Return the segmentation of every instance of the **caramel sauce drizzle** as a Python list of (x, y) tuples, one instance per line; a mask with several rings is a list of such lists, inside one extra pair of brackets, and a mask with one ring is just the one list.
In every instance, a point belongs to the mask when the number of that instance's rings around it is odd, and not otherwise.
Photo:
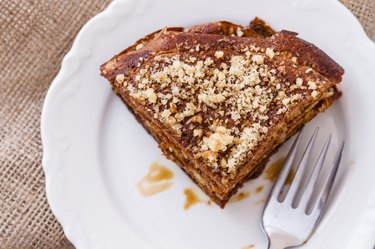
[(142, 178), (137, 184), (138, 189), (141, 194), (146, 197), (154, 195), (167, 189), (171, 187), (172, 184), (171, 179), (173, 179), (174, 175), (172, 171), (165, 167), (155, 162), (150, 165), (149, 170), (145, 177)]
[(255, 247), (255, 245), (254, 244), (251, 244), (247, 245), (241, 248), (244, 249), (251, 249)]
[(250, 193), (248, 192), (241, 192), (237, 194), (232, 197), (229, 202), (238, 202), (243, 200), (249, 197), (250, 197)]
[[(283, 166), (286, 159), (287, 158), (283, 157), (281, 158), (280, 158), (267, 167), (266, 168), (263, 174), (263, 178), (272, 182), (275, 182)], [(287, 179), (286, 178), (286, 183), (287, 185), (291, 184), (292, 181), (295, 173), (293, 169), (289, 172)]]
[[(202, 201), (194, 191), (193, 189), (187, 188), (185, 189), (184, 190), (184, 194), (186, 198), (186, 200), (184, 206), (184, 210), (188, 210), (189, 209), (193, 206), (197, 204), (202, 202)], [(211, 203), (210, 201), (209, 203)]]
[(257, 192), (255, 193), (259, 193), (263, 191), (264, 187), (263, 185), (259, 186), (258, 186), (255, 191)]

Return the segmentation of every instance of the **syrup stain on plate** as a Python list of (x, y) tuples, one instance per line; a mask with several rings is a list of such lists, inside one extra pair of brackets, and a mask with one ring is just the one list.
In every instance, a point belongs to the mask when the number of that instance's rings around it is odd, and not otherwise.
[(149, 170), (145, 177), (142, 178), (137, 184), (138, 189), (141, 194), (146, 197), (154, 195), (167, 189), (171, 187), (172, 183), (171, 179), (172, 180), (174, 176), (173, 172), (164, 166), (155, 162), (150, 165)]
[(251, 249), (255, 247), (255, 245), (254, 244), (251, 244), (247, 245), (241, 248), (242, 249)]
[(261, 200), (254, 202), (253, 205), (257, 205), (262, 204), (266, 202), (266, 199), (261, 199)]
[(187, 188), (185, 189), (184, 190), (184, 194), (186, 198), (185, 204), (184, 205), (184, 209), (186, 210), (190, 209), (193, 205), (195, 205), (199, 203), (202, 203), (202, 201), (198, 196), (193, 189)]
[(250, 193), (248, 192), (241, 192), (237, 194), (232, 197), (229, 202), (238, 202), (243, 200), (249, 197), (250, 197)]
[[(281, 158), (280, 158), (267, 167), (266, 168), (263, 174), (263, 178), (272, 182), (275, 182), (283, 166), (286, 159), (287, 158), (283, 157)], [(293, 169), (289, 172), (288, 178), (287, 176), (286, 183), (287, 185), (291, 184), (292, 181), (295, 173)]]
[(259, 186), (258, 186), (255, 191), (257, 192), (255, 193), (259, 193), (263, 191), (264, 187), (263, 185)]

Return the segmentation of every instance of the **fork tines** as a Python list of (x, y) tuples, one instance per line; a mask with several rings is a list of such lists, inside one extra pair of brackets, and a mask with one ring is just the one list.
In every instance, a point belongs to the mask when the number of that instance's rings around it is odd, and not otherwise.
[(309, 158), (313, 149), (315, 140), (319, 132), (319, 128), (316, 128), (310, 139), (308, 144), (298, 165), (296, 171), (294, 178), (286, 194), (284, 199), (279, 198), (286, 180), (296, 160), (296, 156), (301, 137), (301, 131), (297, 136), (289, 152), (283, 167), (269, 197), (269, 201), (274, 200), (285, 205), (289, 205), (296, 209), (304, 210), (305, 214), (315, 216), (317, 222), (321, 215), (326, 203), (332, 188), (334, 180), (337, 174), (344, 146), (344, 141), (342, 142), (330, 167), (328, 175), (325, 179), (320, 192), (318, 195), (317, 202), (311, 206), (311, 211), (307, 209), (312, 204), (314, 190), (317, 188), (317, 181), (321, 172), (331, 140), (332, 135), (329, 135), (325, 143), (313, 168), (306, 186), (302, 192), (302, 197), (297, 201), (297, 193), (302, 186), (302, 180), (306, 172), (308, 165)]

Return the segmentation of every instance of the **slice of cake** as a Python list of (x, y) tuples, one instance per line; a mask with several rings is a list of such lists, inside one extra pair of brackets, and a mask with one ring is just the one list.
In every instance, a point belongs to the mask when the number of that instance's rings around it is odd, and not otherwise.
[(341, 95), (336, 86), (340, 83), (344, 70), (322, 51), (313, 45), (296, 37), (296, 33), (286, 31), (276, 32), (258, 18), (247, 28), (226, 22), (211, 23), (198, 26), (188, 30), (181, 28), (164, 29), (147, 36), (106, 63), (101, 66), (101, 72), (141, 123), (156, 140), (166, 157), (177, 163), (219, 206), (224, 207), (230, 198), (246, 180), (259, 174), (270, 156), (281, 144), (300, 129), (302, 125), (327, 108)]

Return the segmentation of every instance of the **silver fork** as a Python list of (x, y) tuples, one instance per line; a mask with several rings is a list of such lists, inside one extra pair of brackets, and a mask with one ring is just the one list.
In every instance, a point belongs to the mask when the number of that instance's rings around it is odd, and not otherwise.
[(318, 178), (328, 150), (331, 138), (331, 134), (324, 145), (317, 160), (299, 202), (296, 197), (298, 191), (302, 186), (302, 180), (308, 165), (308, 160), (312, 150), (314, 142), (317, 136), (319, 128), (316, 128), (306, 148), (297, 168), (294, 178), (284, 198), (281, 198), (281, 193), (285, 182), (296, 158), (297, 150), (301, 137), (301, 133), (299, 133), (292, 146), (282, 169), (277, 180), (274, 185), (263, 212), (262, 227), (268, 238), (269, 244), (268, 249), (283, 249), (301, 245), (305, 243), (316, 229), (320, 221), (335, 179), (339, 166), (344, 146), (343, 141), (331, 165), (328, 175), (324, 181), (322, 189), (319, 193), (316, 203), (313, 203), (313, 192), (316, 187)]

